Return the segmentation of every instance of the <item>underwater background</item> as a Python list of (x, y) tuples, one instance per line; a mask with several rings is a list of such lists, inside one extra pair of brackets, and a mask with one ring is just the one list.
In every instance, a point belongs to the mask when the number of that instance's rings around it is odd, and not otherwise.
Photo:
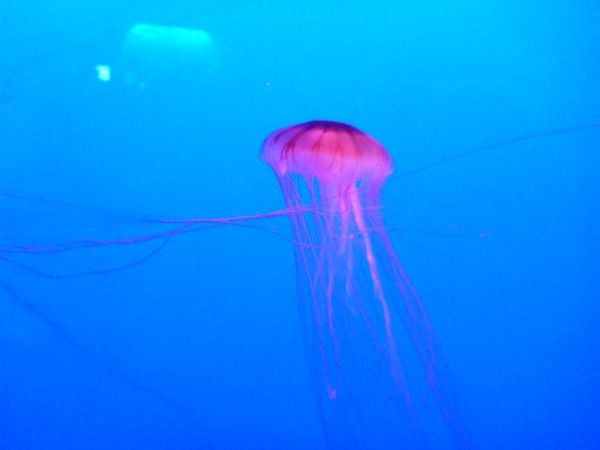
[[(244, 226), (209, 226), (162, 241), (100, 246), (58, 254), (53, 245), (83, 239), (109, 240), (151, 235), (166, 229), (149, 219), (219, 218), (263, 214), (286, 207), (272, 170), (257, 158), (261, 143), (269, 133), (284, 126), (318, 119), (348, 122), (378, 139), (391, 152), (396, 169), (383, 191), (383, 216), (397, 253), (422, 298), (447, 364), (449, 384), (473, 449), (592, 449), (600, 447), (599, 215), (600, 73), (600, 5), (593, 1), (544, 2), (356, 1), (136, 1), (4, 0), (0, 5), (0, 398), (0, 449), (188, 449), (320, 449), (325, 443), (305, 357), (297, 309), (295, 268), (288, 219), (261, 219)], [(447, 448), (431, 436), (431, 448)]]

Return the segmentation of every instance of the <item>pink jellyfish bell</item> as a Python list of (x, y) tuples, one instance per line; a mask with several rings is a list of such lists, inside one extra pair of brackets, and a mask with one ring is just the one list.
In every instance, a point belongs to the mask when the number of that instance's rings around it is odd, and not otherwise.
[(375, 185), (381, 185), (385, 179), (392, 171), (391, 157), (382, 145), (374, 139), (352, 126), (338, 122), (326, 121), (314, 121), (303, 124), (286, 127), (271, 134), (263, 143), (262, 157), (280, 176), (288, 173), (300, 175), (306, 180), (315, 179), (324, 186), (331, 187), (334, 191), (338, 188), (354, 188), (360, 180)]
[[(436, 368), (435, 340), (420, 299), (406, 275), (392, 246), (381, 218), (380, 191), (386, 179), (393, 171), (390, 154), (378, 141), (350, 125), (329, 121), (313, 121), (276, 130), (263, 143), (261, 157), (275, 172), (285, 197), (293, 232), (298, 275), (299, 299), (312, 375), (328, 438), (334, 445), (372, 446), (376, 441), (386, 445), (392, 442), (406, 444), (406, 422), (419, 423), (418, 413), (412, 405), (411, 391), (432, 392), (447, 419), (451, 416)], [(420, 355), (420, 389), (411, 389), (405, 378), (405, 352), (414, 353), (415, 347)]]

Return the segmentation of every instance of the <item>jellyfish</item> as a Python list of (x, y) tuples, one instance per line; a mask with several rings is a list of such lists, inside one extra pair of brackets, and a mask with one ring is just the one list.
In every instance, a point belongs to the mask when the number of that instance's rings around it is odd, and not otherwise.
[(285, 197), (293, 233), (299, 292), (299, 307), (302, 317), (306, 348), (328, 443), (333, 447), (354, 448), (384, 448), (409, 445), (413, 448), (427, 445), (413, 395), (405, 366), (412, 355), (403, 355), (408, 340), (420, 355), (422, 374), (420, 382), (424, 391), (431, 390), (444, 415), (452, 423), (454, 416), (439, 373), (435, 339), (423, 305), (401, 264), (383, 224), (379, 194), (393, 168), (390, 154), (378, 141), (354, 127), (340, 122), (318, 120), (283, 128), (269, 135), (262, 145), (261, 157), (274, 171)]
[[(294, 242), (301, 322), (314, 390), (329, 448), (443, 448), (470, 447), (449, 392), (444, 364), (422, 302), (402, 266), (384, 224), (380, 194), (393, 169), (391, 157), (380, 143), (352, 126), (336, 122), (316, 121), (284, 128), (271, 134), (263, 144), (261, 158), (272, 167), (286, 197), (286, 209), (260, 214), (222, 218), (168, 219), (146, 218), (0, 190), (1, 227), (0, 240), (0, 263), (4, 270), (0, 285), (4, 305), (17, 304), (96, 369), (173, 412), (194, 430), (194, 442), (204, 447), (212, 438), (211, 430), (194, 410), (183, 403), (113, 365), (82, 343), (46, 309), (61, 284), (71, 296), (71, 287), (81, 280), (101, 279), (100, 283), (87, 285), (101, 303), (104, 299), (97, 289), (112, 290), (112, 283), (104, 283), (104, 275), (117, 274), (142, 266), (182, 235), (222, 227), (245, 227), (274, 234)], [(467, 155), (505, 147), (514, 143), (599, 127), (597, 123), (530, 135), (462, 153), (411, 171), (409, 175)], [(27, 336), (29, 328), (3, 314), (10, 324), (1, 337), (4, 347), (43, 338), (45, 334)], [(262, 226), (265, 219), (290, 220), (292, 237), (278, 227)], [(78, 310), (95, 311), (85, 298)], [(61, 402), (61, 410), (79, 411), (78, 401), (66, 408)], [(48, 399), (44, 396), (34, 397), (35, 410), (43, 411), (36, 402)], [(21, 381), (28, 372), (21, 370), (14, 372)], [(54, 382), (51, 372), (40, 383)], [(70, 301), (63, 304), (66, 311), (76, 304)], [(39, 379), (34, 363), (30, 374)], [(288, 396), (289, 407), (294, 409), (293, 396)], [(64, 392), (59, 384), (52, 396)], [(196, 382), (198, 372), (189, 372)], [(93, 330), (86, 322), (80, 327)], [(194, 321), (193, 334), (199, 330)], [(17, 432), (10, 438), (21, 439)], [(102, 343), (107, 340), (103, 328)], [(30, 404), (26, 395), (22, 404)], [(51, 291), (53, 296), (39, 295)]]

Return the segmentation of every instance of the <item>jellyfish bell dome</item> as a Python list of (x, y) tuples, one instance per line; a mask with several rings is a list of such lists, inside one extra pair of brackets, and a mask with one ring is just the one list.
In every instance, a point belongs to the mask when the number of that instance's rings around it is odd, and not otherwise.
[(306, 180), (314, 179), (323, 184), (343, 186), (352, 186), (359, 182), (381, 184), (393, 171), (391, 158), (388, 152), (378, 141), (354, 127), (340, 122), (319, 120), (286, 127), (276, 131), (267, 137), (262, 146), (261, 157), (278, 175), (293, 174), (300, 175)]

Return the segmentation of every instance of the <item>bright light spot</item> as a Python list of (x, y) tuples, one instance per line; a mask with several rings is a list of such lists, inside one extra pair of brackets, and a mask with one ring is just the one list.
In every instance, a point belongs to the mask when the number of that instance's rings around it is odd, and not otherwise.
[(97, 76), (98, 80), (103, 81), (110, 81), (111, 73), (111, 71), (109, 66), (101, 65), (96, 65), (95, 67), (97, 74)]
[(215, 73), (220, 64), (217, 49), (210, 34), (202, 30), (146, 24), (137, 24), (130, 29), (124, 41), (122, 61), (124, 70), (129, 84), (138, 85), (145, 82), (149, 87), (158, 88), (171, 86), (179, 90), (184, 89), (196, 90), (198, 86), (209, 80)]

